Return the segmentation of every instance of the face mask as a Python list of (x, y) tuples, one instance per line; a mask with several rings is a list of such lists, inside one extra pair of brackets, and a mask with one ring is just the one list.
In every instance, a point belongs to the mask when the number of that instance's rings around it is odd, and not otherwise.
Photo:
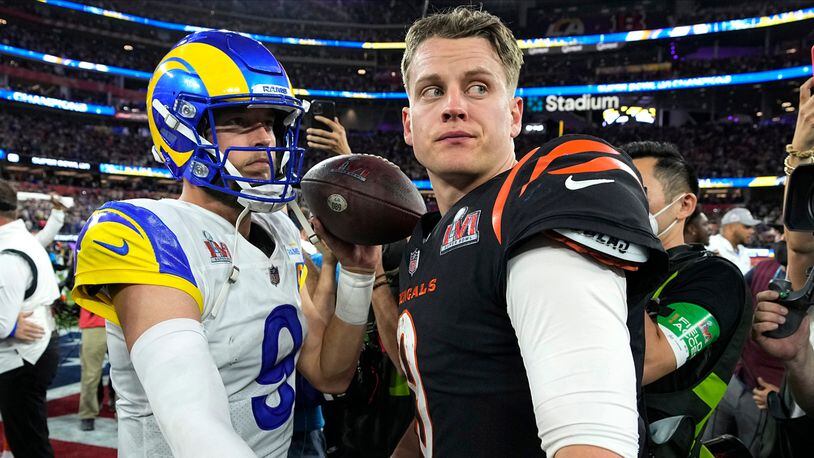
[(688, 193), (683, 193), (656, 213), (657, 214), (650, 214), (649, 217), (651, 228), (654, 234), (660, 239), (665, 235), (677, 224), (679, 220), (676, 217), (669, 226), (662, 231), (658, 233), (658, 226), (657, 217), (659, 216), (685, 197)]

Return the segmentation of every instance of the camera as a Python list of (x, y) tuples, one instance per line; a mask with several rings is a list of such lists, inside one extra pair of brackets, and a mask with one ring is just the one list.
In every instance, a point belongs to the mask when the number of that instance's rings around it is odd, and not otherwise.
[[(814, 232), (814, 164), (799, 165), (788, 178), (786, 196), (784, 207), (784, 222), (791, 231)], [(776, 338), (784, 338), (796, 332), (809, 307), (814, 303), (814, 270), (810, 269), (807, 273), (808, 277), (802, 289), (793, 292), (789, 280), (779, 279), (773, 279), (769, 284), (770, 289), (778, 292), (780, 297), (777, 302), (787, 308), (789, 312), (784, 323), (776, 330), (764, 333), (767, 337)]]

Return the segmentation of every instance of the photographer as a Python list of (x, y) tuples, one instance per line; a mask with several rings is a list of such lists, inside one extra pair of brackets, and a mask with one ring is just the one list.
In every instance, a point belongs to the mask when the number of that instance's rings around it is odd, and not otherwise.
[[(804, 319), (795, 333), (785, 338), (775, 339), (764, 336), (764, 332), (775, 330), (786, 321), (787, 309), (774, 302), (780, 297), (775, 291), (764, 291), (758, 295), (758, 302), (753, 328), (753, 336), (756, 342), (770, 355), (783, 360), (786, 368), (787, 383), (799, 408), (792, 412), (791, 418), (799, 417), (803, 412), (814, 413), (814, 351), (811, 340), (811, 320), (810, 315)], [(787, 148), (788, 156), (785, 162), (785, 171), (788, 176), (798, 165), (814, 163), (814, 158), (811, 153), (814, 149), (814, 100), (811, 96), (813, 80), (809, 79), (800, 88), (800, 98), (797, 122), (792, 142)], [(800, 289), (806, 281), (806, 271), (810, 266), (814, 266), (814, 236), (809, 232), (798, 232), (786, 231), (786, 236), (788, 251), (788, 278), (795, 290)]]
[[(698, 439), (704, 431), (710, 413), (722, 399), (748, 332), (751, 309), (742, 275), (734, 264), (705, 250), (703, 246), (685, 244), (684, 231), (686, 222), (696, 211), (698, 182), (695, 172), (673, 144), (643, 141), (622, 145), (622, 149), (632, 157), (645, 185), (655, 231), (669, 256), (669, 268), (659, 287), (649, 297), (644, 322), (646, 346), (643, 381), (648, 420), (651, 425), (650, 449), (657, 457), (676, 452), (676, 456), (698, 456), (701, 447)], [(668, 438), (659, 438), (667, 424), (674, 433)]]
[(17, 194), (10, 184), (0, 180), (0, 411), (6, 436), (13, 455), (20, 457), (53, 457), (54, 453), (48, 438), (46, 391), (56, 372), (59, 353), (54, 319), (51, 313), (51, 305), (59, 296), (57, 281), (48, 254), (37, 239), (31, 235), (22, 220), (17, 218)]

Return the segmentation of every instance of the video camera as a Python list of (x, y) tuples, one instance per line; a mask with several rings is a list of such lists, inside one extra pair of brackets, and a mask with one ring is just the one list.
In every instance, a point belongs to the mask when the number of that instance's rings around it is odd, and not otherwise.
[[(788, 178), (786, 199), (784, 207), (784, 222), (790, 231), (810, 232), (814, 233), (814, 164), (799, 165)], [(772, 338), (782, 338), (787, 337), (797, 331), (810, 306), (814, 304), (814, 269), (809, 268), (807, 280), (801, 290), (793, 291), (789, 280), (777, 279), (772, 280), (769, 286), (770, 289), (779, 293), (781, 298), (776, 302), (787, 308), (789, 312), (784, 323), (775, 330), (763, 333), (766, 336)]]

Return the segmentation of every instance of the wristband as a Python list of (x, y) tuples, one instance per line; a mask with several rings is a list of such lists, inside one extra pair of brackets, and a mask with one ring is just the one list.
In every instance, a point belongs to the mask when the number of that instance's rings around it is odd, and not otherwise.
[(385, 280), (384, 281), (380, 281), (374, 284), (373, 288), (374, 290), (382, 286), (389, 285), (389, 282)]
[(375, 278), (374, 274), (360, 274), (347, 271), (344, 267), (340, 266), (336, 301), (335, 316), (345, 322), (352, 325), (363, 325), (367, 323), (372, 295), (372, 288)]
[(666, 316), (658, 315), (657, 320), (658, 324), (674, 352), (676, 359), (676, 368), (680, 367), (687, 361), (715, 342), (720, 335), (720, 328), (714, 317), (705, 309), (697, 305), (688, 303), (674, 303), (666, 306), (673, 311)]
[(14, 325), (9, 335), (8, 334), (8, 338), (13, 338), (15, 335), (17, 327), (17, 322), (15, 321)]

